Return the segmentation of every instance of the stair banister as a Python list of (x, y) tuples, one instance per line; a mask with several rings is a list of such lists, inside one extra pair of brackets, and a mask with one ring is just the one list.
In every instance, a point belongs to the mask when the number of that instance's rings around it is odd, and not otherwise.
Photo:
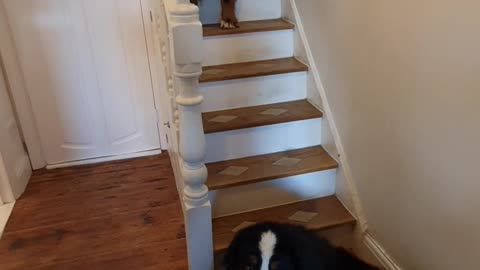
[(203, 34), (202, 25), (199, 19), (199, 9), (188, 0), (165, 0), (166, 17), (168, 22), (169, 64), (173, 79), (169, 83), (169, 87), (176, 95), (175, 104), (172, 108), (174, 119), (178, 118), (178, 165), (183, 185), (181, 192), (183, 196), (183, 208), (185, 216), (185, 225), (189, 266), (190, 270), (214, 270), (213, 250), (212, 217), (211, 205), (208, 196), (208, 189), (206, 185), (208, 174), (207, 169), (204, 163), (206, 152), (206, 143), (202, 120), (201, 107), (204, 98), (199, 91), (199, 78), (202, 73), (203, 47)]

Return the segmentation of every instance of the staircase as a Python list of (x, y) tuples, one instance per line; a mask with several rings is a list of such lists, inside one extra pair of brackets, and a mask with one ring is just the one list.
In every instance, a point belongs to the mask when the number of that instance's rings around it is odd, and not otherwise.
[[(219, 8), (216, 1), (204, 1), (200, 9), (200, 16), (203, 22), (203, 72), (198, 78), (198, 91), (203, 97), (200, 107), (205, 142), (206, 156), (203, 161), (209, 171), (205, 184), (208, 189), (208, 201), (212, 204), (204, 204), (211, 212), (214, 254), (218, 256), (227, 248), (235, 233), (243, 227), (263, 221), (288, 222), (302, 225), (317, 231), (355, 224), (356, 220), (336, 197), (336, 171), (340, 164), (322, 147), (322, 129), (329, 128), (324, 122), (323, 114), (316, 104), (323, 104), (312, 92), (311, 76), (308, 65), (296, 58), (296, 26), (282, 18), (282, 1), (238, 0), (238, 17), (242, 21), (238, 29), (222, 30), (218, 25), (207, 24), (216, 21), (216, 13), (210, 12)], [(187, 212), (187, 238), (191, 221)], [(180, 142), (182, 141), (182, 130), (180, 126)], [(193, 240), (188, 248), (193, 249)], [(264, 4), (260, 9), (259, 2)]]
[[(207, 43), (236, 44), (235, 39), (247, 37), (237, 35), (252, 35), (261, 40), (277, 36), (291, 36), (278, 43), (273, 43), (255, 53), (247, 42), (244, 46), (233, 45), (225, 58), (212, 56), (206, 62), (219, 64), (204, 67), (200, 82), (200, 88), (207, 100), (227, 100), (233, 96), (235, 100), (211, 104), (207, 101), (202, 114), (204, 129), (207, 141), (207, 166), (209, 173), (207, 185), (212, 194), (213, 212), (216, 217), (213, 221), (214, 249), (217, 254), (225, 250), (234, 236), (237, 227), (245, 224), (268, 221), (300, 223), (314, 230), (318, 230), (355, 223), (355, 219), (350, 214), (334, 196), (313, 198), (317, 196), (330, 195), (319, 189), (318, 194), (298, 195), (298, 197), (280, 194), (289, 191), (284, 189), (299, 180), (306, 190), (311, 185), (325, 186), (322, 181), (333, 183), (334, 174), (327, 175), (328, 179), (317, 174), (339, 167), (337, 163), (320, 145), (322, 112), (305, 99), (306, 95), (305, 82), (295, 83), (299, 78), (306, 79), (303, 73), (308, 72), (308, 67), (287, 52), (281, 52), (279, 47), (290, 47), (293, 40), (294, 25), (281, 19), (273, 19), (241, 23), (240, 28), (232, 30), (222, 30), (216, 25), (205, 25), (203, 33)], [(320, 214), (308, 222), (293, 222), (288, 219), (299, 211), (304, 211)], [(281, 90), (275, 85), (268, 85), (270, 79), (266, 76), (279, 76), (275, 79), (287, 81)], [(231, 91), (243, 91), (242, 86), (250, 88), (244, 96), (237, 96)], [(260, 59), (265, 57), (261, 50), (269, 51), (271, 59)], [(209, 92), (213, 87), (222, 88)], [(264, 93), (269, 91), (279, 91), (274, 93)], [(269, 102), (284, 101), (278, 104)], [(230, 197), (231, 193), (239, 193)], [(279, 179), (285, 179), (281, 184)]]

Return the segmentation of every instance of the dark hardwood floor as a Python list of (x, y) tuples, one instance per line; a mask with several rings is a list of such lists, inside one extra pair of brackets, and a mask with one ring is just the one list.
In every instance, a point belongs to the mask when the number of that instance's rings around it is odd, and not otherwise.
[(103, 269), (119, 270), (124, 269), (165, 269), (174, 270), (187, 269), (186, 247), (183, 216), (168, 155), (166, 153), (155, 157), (150, 157), (48, 171), (42, 170), (35, 172), (25, 193), (17, 203), (0, 242), (0, 269), (65, 269), (69, 270), (84, 269), (88, 270)]

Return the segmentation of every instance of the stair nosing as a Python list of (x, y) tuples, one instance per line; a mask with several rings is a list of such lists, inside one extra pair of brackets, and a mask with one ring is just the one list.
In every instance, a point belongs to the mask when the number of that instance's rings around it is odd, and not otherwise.
[(205, 131), (205, 135), (212, 134), (225, 132), (232, 131), (246, 129), (269, 126), (282, 124), (295, 122), (300, 121), (310, 120), (315, 119), (320, 119), (323, 117), (321, 116), (317, 117), (307, 117), (289, 120), (281, 121), (283, 122), (273, 123), (257, 124), (247, 125), (243, 127), (239, 128), (229, 129), (220, 130), (216, 131)]
[[(255, 156), (236, 159), (234, 160), (229, 160), (226, 162), (231, 162), (237, 160), (245, 160), (245, 159), (258, 157), (285, 153), (292, 152), (296, 150), (304, 150), (309, 149), (320, 148), (330, 157), (333, 162), (331, 165), (321, 165), (328, 163), (326, 162), (321, 163), (314, 167), (306, 169), (302, 169), (289, 172), (285, 172), (274, 174), (267, 176), (257, 177), (253, 177), (249, 179), (237, 182), (233, 182), (222, 184), (209, 185), (209, 183), (207, 180), (207, 185), (210, 191), (225, 189), (236, 187), (269, 181), (288, 177), (292, 177), (311, 173), (318, 172), (322, 172), (334, 169), (338, 169), (339, 165), (338, 161), (333, 158), (321, 145), (297, 149), (284, 151), (262, 155)], [(207, 168), (212, 164), (218, 164), (227, 161), (220, 161), (206, 164)]]
[[(271, 209), (279, 207), (287, 207), (294, 204), (302, 203), (306, 203), (306, 202), (335, 197), (335, 198), (342, 206), (349, 215), (349, 219), (341, 220), (341, 222), (331, 223), (327, 224), (324, 226), (319, 226), (315, 227), (306, 225), (303, 225), (309, 230), (319, 232), (317, 231), (322, 231), (337, 227), (345, 226), (350, 225), (354, 225), (358, 222), (356, 219), (351, 213), (335, 195), (328, 196), (317, 198), (308, 199), (306, 200), (293, 202), (281, 205), (272, 206), (272, 207), (250, 211), (239, 213), (218, 217), (212, 219), (213, 222), (220, 219), (227, 218), (252, 212), (262, 211), (264, 210)], [(228, 246), (218, 246), (214, 241), (214, 252), (215, 254), (223, 252), (227, 250)], [(293, 222), (288, 222), (282, 222), (287, 223), (295, 224), (299, 225), (299, 223)], [(215, 236), (215, 230), (214, 233)]]
[(227, 115), (231, 111), (243, 109), (264, 107), (266, 109), (270, 107), (280, 106), (280, 104), (285, 104), (304, 101), (309, 103), (318, 113), (315, 115), (296, 115), (296, 117), (288, 119), (282, 119), (282, 121), (275, 120), (274, 118), (265, 121), (261, 123), (245, 123), (240, 127), (226, 128), (227, 127), (208, 128), (208, 124), (204, 123), (204, 133), (205, 135), (231, 131), (261, 127), (269, 126), (288, 123), (317, 119), (320, 119), (324, 117), (323, 112), (319, 110), (312, 104), (306, 99), (301, 99), (303, 100), (298, 100), (276, 103), (262, 105), (243, 107), (239, 108), (208, 112), (202, 113), (202, 120), (207, 115), (211, 113), (219, 113), (223, 112)]
[(295, 69), (289, 70), (283, 70), (277, 71), (265, 70), (258, 72), (254, 74), (240, 74), (225, 76), (221, 79), (209, 78), (211, 79), (205, 79), (200, 76), (199, 83), (208, 83), (226, 81), (234, 80), (251, 78), (269, 76), (284, 74), (297, 73), (302, 72), (306, 72), (310, 69), (307, 65), (295, 57), (289, 57), (274, 59), (251, 61), (238, 63), (224, 64), (220, 65), (204, 66), (204, 73), (205, 69), (209, 69), (222, 66), (223, 67), (232, 67), (239, 64), (249, 64), (266, 62), (271, 61), (277, 61), (290, 59), (291, 60), (295, 60), (303, 65), (300, 67), (295, 67)]
[(240, 182), (226, 184), (220, 185), (211, 186), (207, 185), (210, 191), (218, 190), (235, 187), (270, 181), (273, 180), (280, 179), (288, 177), (292, 177), (311, 173), (315, 172), (319, 172), (326, 171), (333, 169), (336, 169), (340, 166), (337, 164), (338, 165), (333, 165), (320, 168), (311, 169), (298, 171), (294, 173), (287, 173), (258, 178), (244, 181)]
[[(317, 228), (307, 228), (308, 230), (317, 232), (320, 231), (324, 231), (333, 228), (349, 225), (355, 225), (357, 222), (358, 221), (354, 219), (352, 220), (346, 221), (338, 223), (333, 224), (329, 224), (329, 225)], [(227, 247), (217, 247), (214, 242), (214, 253), (220, 253), (225, 251), (228, 249), (228, 245)]]
[[(205, 27), (214, 27), (220, 29), (220, 24), (207, 24), (203, 26), (203, 37), (208, 38), (222, 36), (226, 36), (246, 34), (253, 33), (270, 32), (277, 31), (291, 30), (295, 29), (295, 25), (292, 23), (282, 18), (276, 18), (278, 19), (258, 20), (252, 21), (240, 22), (240, 28), (223, 30), (219, 30), (213, 34), (205, 33)], [(278, 21), (284, 22), (286, 26), (268, 27), (263, 27), (253, 30), (248, 29), (243, 31), (242, 28), (242, 23), (269, 22), (280, 22)]]

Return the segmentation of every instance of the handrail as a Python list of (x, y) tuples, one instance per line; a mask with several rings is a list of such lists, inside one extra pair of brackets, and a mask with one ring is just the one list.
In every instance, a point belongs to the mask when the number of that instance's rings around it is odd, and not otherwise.
[(172, 145), (172, 152), (177, 154), (179, 175), (181, 184), (182, 201), (185, 218), (185, 225), (189, 266), (190, 270), (214, 270), (213, 249), (212, 218), (211, 206), (208, 195), (209, 191), (206, 182), (208, 175), (207, 169), (204, 163), (206, 152), (206, 144), (201, 112), (201, 106), (203, 98), (199, 91), (199, 78), (202, 73), (203, 47), (203, 34), (202, 25), (199, 19), (199, 9), (188, 0), (164, 0), (164, 8), (167, 25), (164, 29), (168, 38), (162, 46), (162, 52), (168, 78), (169, 94), (174, 97), (171, 110), (176, 139), (176, 143)]

